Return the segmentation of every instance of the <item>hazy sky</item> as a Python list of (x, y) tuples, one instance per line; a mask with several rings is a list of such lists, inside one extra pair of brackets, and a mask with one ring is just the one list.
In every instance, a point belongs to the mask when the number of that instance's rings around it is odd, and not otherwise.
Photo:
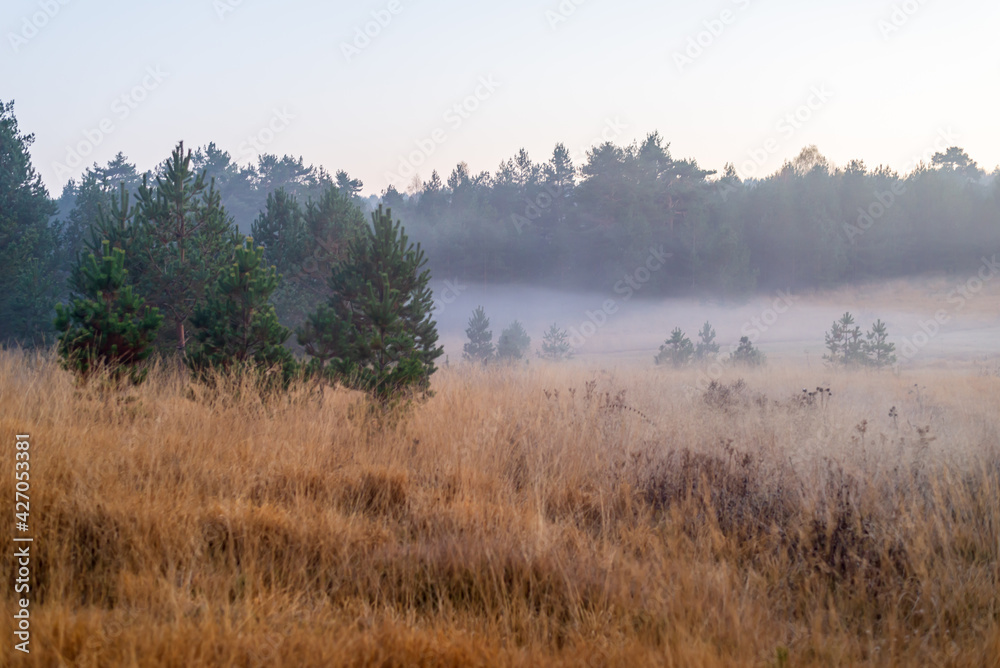
[(244, 164), (260, 151), (295, 155), (364, 180), (366, 193), (380, 193), (391, 181), (404, 188), (415, 170), (425, 180), (436, 167), (444, 180), (458, 161), (467, 161), (473, 171), (490, 170), (524, 146), (537, 162), (547, 160), (556, 142), (564, 142), (581, 161), (586, 148), (607, 138), (625, 144), (659, 129), (675, 157), (692, 157), (711, 170), (733, 161), (743, 176), (770, 173), (811, 143), (838, 165), (855, 158), (908, 171), (915, 159), (956, 143), (989, 171), (1000, 162), (998, 4), (967, 0), (796, 2), (776, 0), (721, 0), (710, 2), (595, 0), (476, 2), (449, 0), (379, 0), (359, 2), (200, 0), (148, 3), (119, 0), (5, 0), (0, 8), (0, 100), (13, 100), (22, 131), (35, 133), (34, 160), (52, 194), (93, 161), (102, 164), (121, 150), (143, 170), (166, 158), (178, 139), (193, 147), (213, 141)]

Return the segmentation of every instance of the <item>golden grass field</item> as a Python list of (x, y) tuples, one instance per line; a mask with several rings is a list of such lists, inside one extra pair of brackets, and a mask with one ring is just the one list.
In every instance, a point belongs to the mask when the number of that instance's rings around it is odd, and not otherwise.
[[(6, 610), (0, 621), (0, 664), (16, 666), (605, 666), (1000, 666), (1000, 377), (966, 371), (842, 372), (778, 363), (759, 370), (728, 370), (713, 393), (685, 391), (698, 374), (655, 368), (588, 369), (578, 364), (485, 370), (452, 365), (434, 374), (435, 397), (387, 426), (375, 422), (354, 393), (298, 387), (286, 398), (263, 405), (253, 392), (206, 391), (175, 371), (155, 370), (146, 384), (117, 397), (83, 389), (49, 357), (0, 352), (0, 497), (14, 510), (14, 434), (31, 433), (31, 654), (14, 651), (13, 543), (0, 550)], [(828, 402), (802, 403), (797, 396), (821, 384), (832, 389)], [(5, 512), (0, 533), (15, 535), (12, 512)]]

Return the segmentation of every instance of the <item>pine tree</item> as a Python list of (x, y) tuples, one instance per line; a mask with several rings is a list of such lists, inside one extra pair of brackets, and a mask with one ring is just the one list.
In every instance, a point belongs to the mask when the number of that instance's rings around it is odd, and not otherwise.
[(465, 360), (474, 362), (485, 363), (492, 359), (494, 352), (494, 345), (492, 341), (492, 333), (489, 329), (490, 320), (486, 315), (484, 309), (480, 306), (474, 312), (468, 323), (468, 327), (465, 331), (469, 341), (464, 345), (463, 356)]
[(251, 236), (259, 244), (264, 247), (266, 260), (272, 264), (287, 278), (292, 278), (286, 275), (290, 268), (299, 266), (308, 251), (308, 238), (303, 211), (296, 198), (288, 193), (283, 187), (267, 195), (265, 206), (251, 226)]
[(655, 358), (656, 365), (670, 363), (676, 368), (684, 366), (690, 362), (694, 352), (694, 347), (691, 341), (685, 336), (680, 328), (676, 328), (672, 331), (671, 336), (660, 348), (659, 354)]
[(322, 368), (324, 375), (349, 387), (367, 392), (380, 404), (387, 405), (404, 394), (429, 394), (429, 378), (435, 370), (434, 361), (444, 350), (436, 345), (438, 336), (432, 316), (432, 296), (428, 285), (430, 276), (421, 246), (411, 244), (399, 221), (393, 222), (391, 211), (380, 207), (372, 215), (373, 225), (351, 243), (345, 259), (335, 265), (329, 282), (333, 295), (328, 306), (317, 310), (299, 331), (298, 340), (318, 362), (310, 362), (313, 369)]
[(756, 347), (755, 347), (747, 336), (740, 337), (738, 348), (730, 354), (730, 360), (733, 364), (749, 366), (760, 366), (764, 364), (766, 360), (765, 355)]
[(701, 360), (718, 353), (720, 349), (719, 344), (715, 342), (716, 333), (707, 320), (699, 332), (699, 342), (696, 344), (694, 354), (696, 359)]
[(567, 332), (558, 328), (555, 322), (543, 336), (542, 346), (540, 356), (546, 359), (558, 361), (568, 358), (572, 355), (572, 351)]
[[(313, 378), (320, 378), (335, 375), (337, 370), (345, 367), (349, 362), (348, 356), (351, 351), (352, 316), (351, 311), (337, 310), (326, 304), (321, 304), (314, 312), (309, 314), (297, 333), (298, 342), (303, 346), (307, 355), (311, 358), (305, 366), (306, 375)], [(326, 366), (332, 362), (328, 370)]]
[(236, 250), (233, 264), (219, 275), (205, 302), (195, 310), (191, 318), (194, 329), (194, 339), (187, 356), (189, 367), (202, 378), (210, 370), (245, 372), (254, 371), (269, 376), (268, 386), (274, 387), (276, 380), (286, 387), (296, 370), (296, 363), (290, 351), (282, 345), (292, 332), (279, 324), (274, 308), (268, 301), (279, 283), (279, 276), (273, 266), (268, 267), (263, 264), (263, 247), (253, 247), (253, 239), (248, 237)]
[(826, 345), (829, 353), (822, 357), (833, 365), (846, 366), (856, 366), (866, 364), (866, 359), (861, 329), (856, 325), (853, 317), (848, 311), (839, 320), (834, 322), (830, 330), (825, 337)]
[(502, 331), (498, 340), (496, 355), (499, 360), (504, 361), (517, 361), (523, 359), (527, 354), (530, 348), (531, 340), (527, 333), (524, 329), (520, 322), (516, 320)]
[(39, 346), (51, 340), (53, 333), (51, 316), (54, 296), (60, 292), (59, 286), (54, 276), (53, 267), (44, 259), (32, 257), (24, 261), (15, 275), (13, 284), (5, 287), (10, 292), (6, 306), (6, 323), (10, 330), (17, 333), (16, 340), (23, 346)]
[(118, 248), (124, 252), (125, 260), (124, 267), (130, 277), (141, 277), (143, 273), (143, 255), (138, 248), (137, 239), (137, 228), (134, 220), (136, 209), (130, 205), (130, 196), (124, 183), (121, 183), (115, 196), (108, 196), (106, 200), (96, 205), (97, 209), (96, 218), (89, 223), (90, 238), (85, 240), (75, 268), (71, 273), (69, 281), (72, 288), (78, 291), (83, 289), (82, 278), (79, 272), (83, 266), (82, 258), (88, 254), (101, 255), (105, 241), (109, 243), (111, 248)]
[(306, 241), (305, 252), (294, 261), (298, 266), (297, 275), (302, 286), (315, 298), (325, 300), (331, 297), (327, 280), (335, 265), (344, 259), (352, 243), (361, 236), (366, 228), (364, 215), (347, 191), (329, 185), (316, 200), (310, 199), (306, 205), (304, 215)]
[(863, 345), (865, 357), (868, 365), (878, 369), (886, 366), (890, 366), (896, 362), (895, 345), (887, 340), (888, 335), (885, 323), (878, 319), (866, 334), (866, 339)]
[(363, 182), (359, 179), (352, 179), (345, 170), (338, 170), (335, 175), (336, 186), (342, 195), (349, 199), (352, 199), (358, 196), (363, 188)]
[(126, 374), (136, 384), (144, 379), (147, 370), (139, 366), (153, 351), (152, 345), (163, 317), (156, 308), (149, 308), (127, 282), (128, 273), (125, 269), (125, 252), (118, 248), (111, 248), (109, 242), (105, 241), (100, 262), (93, 253), (88, 255), (78, 272), (80, 289), (74, 296), (69, 306), (57, 305), (55, 327), (61, 332), (57, 348), (65, 367), (86, 378), (100, 367), (109, 369), (114, 379), (122, 379)]
[[(141, 183), (141, 177), (137, 174), (135, 166), (129, 163), (123, 153), (119, 153), (104, 167), (93, 166), (85, 171), (79, 184), (71, 180), (64, 189), (62, 199), (69, 199), (74, 203), (66, 218), (66, 225), (64, 230), (63, 249), (68, 264), (77, 263), (78, 254), (92, 252), (97, 256), (101, 256), (103, 239), (108, 238), (111, 242), (112, 247), (125, 247), (115, 241), (102, 226), (102, 220), (117, 220), (118, 216), (111, 210), (116, 207), (122, 208), (123, 193), (133, 193)], [(137, 256), (126, 248), (126, 268), (132, 277), (139, 275), (130, 266)], [(130, 215), (127, 220), (128, 226), (133, 223)]]
[(303, 324), (308, 314), (316, 308), (318, 303), (327, 301), (331, 297), (328, 282), (334, 264), (343, 259), (352, 240), (358, 237), (365, 228), (364, 215), (344, 189), (329, 185), (317, 200), (310, 199), (303, 210), (296, 197), (281, 189), (269, 195), (265, 207), (253, 224), (253, 238), (266, 247), (265, 256), (284, 277), (272, 300), (282, 322), (297, 327)]
[(143, 254), (143, 275), (136, 277), (136, 285), (150, 301), (162, 310), (173, 330), (172, 342), (183, 354), (187, 341), (185, 326), (190, 316), (202, 302), (204, 295), (233, 257), (233, 249), (240, 244), (233, 221), (221, 204), (221, 198), (213, 183), (206, 185), (204, 172), (197, 176), (192, 169), (190, 150), (185, 155), (183, 143), (179, 143), (166, 163), (164, 173), (151, 188), (145, 178), (138, 192), (135, 216), (139, 237), (136, 244)]
[[(0, 287), (0, 343), (15, 342), (27, 345), (43, 343), (51, 334), (51, 312), (56, 300), (56, 283), (50, 279), (57, 271), (56, 261), (61, 228), (49, 222), (57, 210), (33, 165), (28, 150), (34, 139), (33, 135), (20, 133), (12, 102), (0, 102)], [(49, 279), (44, 283), (34, 282), (35, 275)]]

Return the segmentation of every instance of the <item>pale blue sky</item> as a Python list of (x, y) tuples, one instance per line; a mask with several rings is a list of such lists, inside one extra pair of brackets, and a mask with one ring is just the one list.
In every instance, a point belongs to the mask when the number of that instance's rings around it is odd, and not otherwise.
[[(657, 2), (634, 0), (509, 0), (504, 3), (415, 0), (376, 0), (357, 2), (190, 0), (151, 4), (116, 0), (5, 0), (0, 12), (0, 100), (14, 99), (21, 130), (35, 133), (34, 160), (52, 194), (91, 162), (104, 163), (120, 150), (144, 169), (164, 159), (178, 139), (192, 147), (214, 141), (243, 164), (254, 157), (253, 135), (262, 151), (303, 156), (306, 162), (346, 170), (365, 182), (365, 193), (380, 193), (392, 179), (403, 188), (412, 166), (425, 180), (435, 167), (445, 179), (457, 162), (466, 160), (473, 171), (490, 170), (524, 146), (536, 161), (547, 160), (555, 143), (562, 141), (577, 155), (604, 136), (624, 144), (659, 129), (675, 157), (692, 157), (711, 170), (733, 161), (744, 176), (770, 173), (811, 143), (838, 165), (855, 158), (904, 170), (943, 144), (958, 143), (988, 171), (1000, 163), (997, 81), (1000, 77), (999, 5), (969, 0), (794, 2), (774, 0), (720, 0), (712, 2)], [(343, 49), (372, 18), (372, 11), (391, 18), (360, 52), (345, 56)], [(699, 36), (703, 46), (688, 63), (677, 60)], [(73, 153), (90, 152), (73, 168)], [(452, 108), (468, 99), (464, 117)]]

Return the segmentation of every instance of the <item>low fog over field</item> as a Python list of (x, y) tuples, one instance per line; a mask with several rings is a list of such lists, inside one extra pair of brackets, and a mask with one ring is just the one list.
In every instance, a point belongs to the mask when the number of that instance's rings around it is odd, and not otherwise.
[(730, 303), (681, 298), (647, 299), (637, 296), (627, 298), (610, 290), (606, 293), (583, 293), (523, 286), (478, 285), (461, 281), (435, 281), (435, 314), (449, 361), (460, 361), (468, 319), (475, 308), (482, 305), (491, 321), (494, 340), (516, 318), (531, 335), (533, 353), (539, 348), (543, 334), (553, 322), (570, 333), (577, 357), (584, 361), (623, 361), (652, 364), (652, 359), (673, 328), (679, 327), (692, 339), (707, 320), (715, 330), (724, 355), (745, 335), (770, 357), (820, 365), (825, 351), (824, 334), (844, 312), (851, 312), (859, 326), (866, 330), (877, 318), (885, 322), (903, 365), (924, 365), (950, 357), (971, 360), (1000, 356), (1000, 280), (977, 283), (974, 275), (913, 279), (828, 291), (779, 290)]

